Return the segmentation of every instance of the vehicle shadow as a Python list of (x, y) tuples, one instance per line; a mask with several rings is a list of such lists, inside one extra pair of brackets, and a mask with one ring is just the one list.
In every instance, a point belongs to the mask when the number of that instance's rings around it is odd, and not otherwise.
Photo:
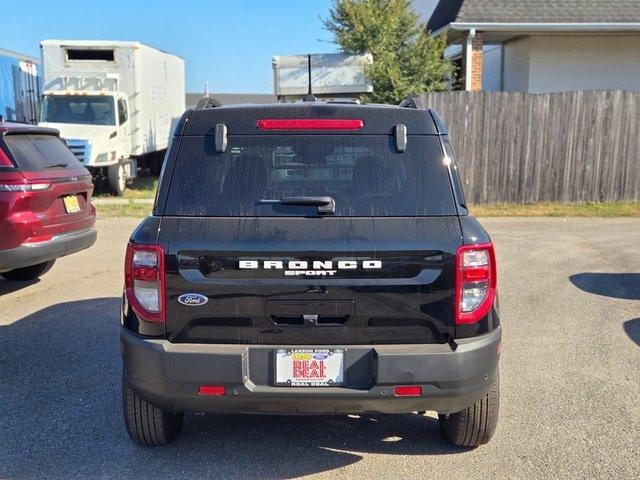
[(587, 272), (571, 275), (569, 278), (572, 284), (578, 288), (586, 292), (614, 298), (632, 300), (640, 300), (640, 273), (592, 273)]
[(0, 277), (0, 296), (10, 293), (12, 293), (32, 285), (39, 283), (41, 279), (37, 279), (26, 281), (11, 281)]
[(341, 468), (359, 462), (365, 453), (396, 455), (422, 455), (459, 453), (459, 449), (449, 446), (439, 433), (436, 419), (418, 415), (400, 415), (322, 416), (314, 417), (188, 414), (182, 432), (174, 443), (166, 447), (148, 448), (137, 446), (128, 438), (121, 418), (118, 325), (119, 298), (112, 297), (62, 303), (48, 307), (0, 329), (0, 478), (47, 478), (147, 477), (160, 475), (164, 478), (191, 476), (232, 479), (237, 478), (292, 478)]
[(633, 341), (640, 347), (640, 318), (635, 318), (637, 319), (632, 319), (627, 321), (623, 324), (623, 328), (625, 332), (630, 338)]

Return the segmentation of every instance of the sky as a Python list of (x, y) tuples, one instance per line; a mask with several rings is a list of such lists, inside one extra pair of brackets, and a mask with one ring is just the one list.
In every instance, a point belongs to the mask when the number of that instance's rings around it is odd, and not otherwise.
[[(206, 81), (209, 85), (209, 91), (213, 93), (273, 93), (273, 82), (271, 60), (276, 55), (337, 52), (338, 47), (331, 42), (331, 34), (323, 29), (322, 20), (328, 16), (332, 0), (151, 0), (147, 1), (123, 0), (57, 0), (53, 2), (38, 0), (0, 0), (2, 19), (0, 29), (0, 48), (39, 57), (39, 41), (45, 39), (131, 40), (144, 43), (184, 58), (185, 62), (187, 92), (202, 92)], [(421, 10), (430, 9), (437, 0), (415, 0)]]

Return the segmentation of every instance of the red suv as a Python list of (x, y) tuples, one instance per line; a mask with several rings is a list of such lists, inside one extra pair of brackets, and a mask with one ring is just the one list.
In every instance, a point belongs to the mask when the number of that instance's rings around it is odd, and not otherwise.
[(11, 280), (30, 280), (38, 277), (50, 269), (55, 259), (90, 247), (96, 240), (95, 222), (96, 214), (91, 199), (93, 188), (90, 174), (78, 161), (59, 137), (58, 131), (24, 124), (0, 121), (0, 275)]

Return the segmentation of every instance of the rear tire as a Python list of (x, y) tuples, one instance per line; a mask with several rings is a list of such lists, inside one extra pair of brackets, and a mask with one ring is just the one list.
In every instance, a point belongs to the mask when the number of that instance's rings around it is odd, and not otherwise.
[(126, 172), (125, 167), (123, 163), (117, 163), (119, 164), (108, 166), (107, 169), (107, 178), (109, 187), (112, 193), (113, 193), (117, 196), (122, 196), (126, 188)]
[(182, 426), (184, 414), (165, 411), (141, 398), (126, 382), (123, 375), (122, 388), (123, 410), (125, 424), (130, 437), (136, 442), (142, 445), (149, 446), (157, 446), (166, 445), (176, 438)]
[(19, 268), (6, 272), (0, 273), (0, 275), (8, 280), (21, 281), (27, 281), (36, 279), (49, 271), (55, 262), (56, 259), (26, 267)]
[(489, 391), (483, 398), (471, 406), (462, 411), (450, 414), (439, 414), (439, 422), (441, 430), (444, 435), (452, 444), (462, 447), (476, 447), (487, 443), (492, 437), (495, 431), (497, 424), (499, 409), (499, 377), (497, 373), (496, 378)]

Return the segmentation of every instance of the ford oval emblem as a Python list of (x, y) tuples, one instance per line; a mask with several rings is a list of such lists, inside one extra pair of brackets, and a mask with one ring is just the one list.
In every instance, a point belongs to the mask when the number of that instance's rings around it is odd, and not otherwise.
[(178, 296), (178, 302), (183, 305), (188, 306), (200, 306), (206, 304), (208, 301), (208, 297), (200, 294), (194, 293), (189, 293)]

